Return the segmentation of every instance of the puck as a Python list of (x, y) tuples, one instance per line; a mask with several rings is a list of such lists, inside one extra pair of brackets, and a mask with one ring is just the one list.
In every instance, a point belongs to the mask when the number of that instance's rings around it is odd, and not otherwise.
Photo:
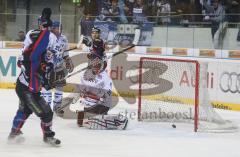
[(171, 127), (176, 128), (176, 125), (174, 124), (171, 125), (173, 126)]

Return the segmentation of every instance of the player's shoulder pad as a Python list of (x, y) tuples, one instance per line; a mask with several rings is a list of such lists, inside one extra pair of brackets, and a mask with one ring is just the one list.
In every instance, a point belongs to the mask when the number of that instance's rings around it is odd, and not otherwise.
[(57, 38), (56, 35), (51, 32), (50, 33), (49, 37), (51, 41), (52, 40), (55, 40), (56, 42)]
[(37, 29), (36, 30), (32, 30), (28, 32), (29, 34), (30, 39), (34, 42), (35, 41), (36, 41), (40, 34), (41, 30)]

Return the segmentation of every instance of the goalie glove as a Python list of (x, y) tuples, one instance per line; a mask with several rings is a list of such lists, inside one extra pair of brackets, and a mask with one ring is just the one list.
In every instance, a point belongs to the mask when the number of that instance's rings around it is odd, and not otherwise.
[(84, 36), (83, 39), (82, 43), (86, 45), (88, 47), (89, 47), (93, 44), (92, 43), (89, 39), (89, 38)]
[(70, 57), (66, 57), (65, 60), (65, 64), (66, 68), (70, 74), (72, 71), (73, 73), (74, 65), (71, 58)]

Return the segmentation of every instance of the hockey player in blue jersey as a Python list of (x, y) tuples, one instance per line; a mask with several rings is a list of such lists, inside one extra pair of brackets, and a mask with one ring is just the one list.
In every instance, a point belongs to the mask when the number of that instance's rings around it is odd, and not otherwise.
[(50, 49), (54, 44), (54, 39), (51, 39), (51, 32), (48, 30), (52, 23), (50, 19), (51, 13), (51, 8), (45, 8), (42, 13), (40, 21), (40, 29), (38, 30), (29, 31), (24, 42), (23, 55), (22, 53), (23, 58), (19, 64), (21, 67), (21, 72), (17, 80), (16, 85), (16, 92), (19, 99), (19, 107), (15, 116), (13, 120), (11, 131), (8, 137), (9, 141), (14, 141), (22, 137), (22, 132), (21, 130), (25, 122), (30, 115), (34, 113), (40, 118), (41, 122), (41, 127), (43, 134), (43, 140), (47, 143), (55, 146), (60, 144), (61, 142), (59, 139), (55, 138), (55, 132), (51, 130), (52, 124), (53, 113), (50, 107), (46, 102), (40, 95), (41, 88), (44, 86), (46, 88), (51, 88), (51, 79), (50, 74), (52, 70), (53, 66), (52, 61), (53, 54)]
[[(69, 56), (68, 45), (68, 41), (66, 37), (66, 36), (61, 33), (62, 27), (59, 21), (53, 21), (52, 27), (51, 28), (51, 32), (55, 35), (57, 39), (53, 48), (54, 52), (54, 74), (56, 79), (60, 77), (65, 77), (67, 74), (72, 72), (74, 67), (73, 63), (70, 57)], [(66, 84), (66, 80), (64, 79), (65, 80), (57, 81), (53, 85), (55, 89), (54, 95), (53, 106), (53, 111), (57, 111), (55, 110), (61, 105), (62, 101), (63, 86), (67, 85)], [(44, 87), (42, 90), (42, 95), (47, 103), (51, 106), (52, 102), (52, 90), (46, 90)]]

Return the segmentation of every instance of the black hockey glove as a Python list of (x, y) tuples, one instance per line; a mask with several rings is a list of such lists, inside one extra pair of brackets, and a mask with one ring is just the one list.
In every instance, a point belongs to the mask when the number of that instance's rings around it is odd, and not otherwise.
[(63, 60), (65, 60), (65, 64), (66, 68), (70, 74), (73, 70), (74, 68), (74, 65), (71, 58), (69, 57), (67, 57)]
[(93, 44), (92, 43), (89, 39), (89, 38), (84, 36), (83, 39), (82, 43), (86, 45), (88, 47), (89, 47)]
[(54, 83), (55, 75), (54, 77), (55, 74), (54, 69), (48, 69), (45, 74), (44, 81), (43, 82), (43, 86), (46, 90), (50, 90), (50, 89), (54, 88)]

